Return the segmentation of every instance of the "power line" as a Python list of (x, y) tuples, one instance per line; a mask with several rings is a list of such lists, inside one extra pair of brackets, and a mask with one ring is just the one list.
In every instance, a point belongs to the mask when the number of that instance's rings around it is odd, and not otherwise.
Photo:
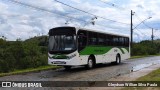
[[(149, 40), (149, 38), (144, 38), (146, 39), (142, 38), (140, 40), (141, 35), (138, 34), (140, 33), (135, 32), (139, 38), (140, 42), (142, 40)], [(146, 37), (147, 36), (143, 34), (145, 33), (139, 32), (142, 34)], [(137, 28), (136, 30), (138, 31)]]
[(120, 7), (117, 5), (113, 3), (108, 1), (98, 0), (99, 1), (103, 3), (117, 8), (122, 10), (123, 9), (124, 11), (125, 8)]
[(160, 37), (158, 36), (154, 36), (158, 38), (156, 39), (160, 39)]
[[(22, 2), (14, 0), (6, 0), (15, 4), (20, 4), (18, 5), (25, 6), (31, 8), (35, 10), (48, 12), (53, 14), (67, 18), (76, 20), (81, 21), (87, 23), (89, 23), (87, 21), (73, 17), (64, 15), (62, 14), (53, 12), (47, 9), (46, 9), (39, 7), (29, 4)], [(118, 29), (119, 31), (119, 28), (106, 26), (107, 25), (98, 24), (97, 25), (110, 28), (114, 29)]]
[(95, 17), (102, 18), (102, 19), (110, 21), (124, 24), (129, 25), (131, 24), (126, 23), (113, 20), (105, 18), (101, 16), (96, 15), (88, 12), (74, 7), (70, 5), (69, 5), (57, 0), (53, 0), (55, 1), (69, 7), (82, 12), (93, 16)]
[(128, 8), (125, 8), (118, 5), (114, 3), (107, 1), (102, 0), (98, 0), (98, 1), (103, 3), (107, 5), (109, 5), (116, 8), (118, 10), (120, 11), (118, 12), (122, 12), (125, 13), (123, 12), (127, 13), (132, 9)]
[(140, 31), (140, 30), (136, 28), (137, 32), (138, 30), (139, 32), (147, 37), (149, 37), (144, 33)]
[(39, 7), (29, 4), (22, 2), (14, 0), (6, 0), (9, 1), (13, 3), (17, 4), (31, 8), (36, 10), (48, 12), (53, 14), (57, 14), (56, 15), (68, 18), (74, 19), (80, 21), (87, 22), (87, 21), (73, 17), (64, 15), (62, 14), (53, 12), (47, 9), (46, 9)]
[[(157, 29), (155, 29), (151, 27), (146, 24), (144, 23), (146, 22), (142, 22), (145, 26), (151, 29), (153, 29), (157, 31), (159, 30)], [(138, 21), (142, 21), (139, 16), (135, 14), (135, 16), (140, 20)], [(159, 36), (154, 36), (159, 38), (160, 38)], [(136, 27), (136, 29), (137, 29), (137, 28)]]
[[(98, 1), (102, 1), (100, 2), (107, 4), (122, 10), (122, 9), (125, 10), (123, 9), (127, 10), (124, 8), (120, 7), (117, 5), (111, 2), (100, 0)], [(151, 28), (153, 27), (151, 27), (146, 24), (135, 14), (135, 16), (140, 20), (138, 21), (142, 21), (142, 22), (146, 27)], [(134, 28), (138, 30), (136, 31), (138, 31), (142, 34), (148, 37), (145, 33), (143, 33), (138, 29), (136, 28)], [(155, 29), (157, 33), (157, 31), (159, 30)], [(160, 38), (159, 36), (155, 36), (159, 38)]]
[[(156, 34), (154, 34), (154, 36), (160, 39), (159, 34), (157, 37)], [(158, 31), (157, 29), (156, 32)], [(154, 31), (154, 33), (155, 33), (155, 32)]]
[(142, 21), (138, 15), (134, 14), (138, 19), (140, 22), (141, 20), (143, 24), (147, 27), (151, 29), (153, 28), (149, 26)]
[[(148, 37), (148, 35), (142, 32), (138, 29), (136, 28), (137, 31), (138, 31), (145, 36)], [(159, 38), (160, 38), (159, 36), (155, 35), (153, 36)], [(135, 31), (135, 33), (136, 33), (136, 32)], [(138, 34), (139, 33), (137, 33), (137, 34)]]

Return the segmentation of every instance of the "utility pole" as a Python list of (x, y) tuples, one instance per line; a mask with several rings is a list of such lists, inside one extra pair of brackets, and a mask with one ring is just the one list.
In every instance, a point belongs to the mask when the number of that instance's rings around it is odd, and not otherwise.
[(151, 34), (152, 44), (153, 44), (154, 35), (153, 34), (153, 27), (152, 29), (152, 36)]
[(133, 26), (132, 19), (133, 13), (131, 9), (131, 32), (130, 39), (131, 37), (130, 46), (130, 52), (132, 56), (131, 50), (133, 45), (132, 46), (133, 40)]

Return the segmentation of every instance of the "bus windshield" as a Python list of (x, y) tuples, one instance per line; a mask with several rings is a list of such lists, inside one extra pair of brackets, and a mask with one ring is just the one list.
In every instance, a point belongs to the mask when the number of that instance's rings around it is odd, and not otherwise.
[(58, 52), (56, 53), (61, 53), (65, 51), (72, 51), (76, 49), (76, 36), (74, 35), (52, 35), (54, 36), (50, 36), (49, 39), (49, 50), (51, 53), (54, 52), (52, 53), (56, 52), (54, 53)]

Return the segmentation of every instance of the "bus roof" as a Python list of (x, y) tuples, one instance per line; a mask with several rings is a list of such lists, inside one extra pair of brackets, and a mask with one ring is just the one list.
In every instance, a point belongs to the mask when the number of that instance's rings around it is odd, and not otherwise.
[(126, 37), (130, 37), (126, 35), (111, 33), (106, 31), (97, 30), (91, 29), (82, 28), (76, 27), (75, 28), (84, 30), (89, 31), (95, 32), (108, 34), (111, 35), (119, 36)]
[(63, 26), (61, 27), (55, 27), (56, 28), (62, 28), (63, 27), (64, 29), (66, 27), (67, 29), (67, 27), (79, 29), (93, 32), (101, 33), (105, 33), (106, 34), (118, 36), (127, 37), (129, 38), (129, 36), (125, 35), (112, 33), (104, 31), (99, 30), (89, 29), (79, 27), (67, 26)]

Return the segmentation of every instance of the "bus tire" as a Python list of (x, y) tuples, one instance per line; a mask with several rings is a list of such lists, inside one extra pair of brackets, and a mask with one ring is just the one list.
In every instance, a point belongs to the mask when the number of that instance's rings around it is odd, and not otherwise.
[(116, 60), (115, 64), (120, 64), (121, 63), (121, 59), (119, 54), (116, 55)]
[(71, 68), (71, 66), (64, 66), (65, 70), (70, 70)]
[(88, 62), (86, 66), (87, 69), (92, 69), (94, 66), (94, 62), (92, 58), (90, 58), (89, 57)]

